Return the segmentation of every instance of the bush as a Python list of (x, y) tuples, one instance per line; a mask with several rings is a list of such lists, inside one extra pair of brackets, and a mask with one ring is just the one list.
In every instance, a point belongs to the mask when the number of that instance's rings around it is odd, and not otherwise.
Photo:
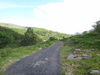
[(49, 39), (50, 41), (57, 40), (55, 37), (50, 37)]
[(100, 21), (98, 21), (97, 20), (96, 25), (92, 26), (94, 27), (94, 31), (98, 32), (99, 34), (100, 32)]
[(2, 48), (11, 43), (13, 40), (14, 39), (13, 36), (10, 35), (5, 32), (1, 31), (3, 32), (0, 31), (0, 48)]
[(28, 28), (24, 35), (24, 37), (21, 42), (21, 45), (24, 46), (33, 45), (41, 41), (37, 35), (35, 33), (34, 35), (33, 29), (29, 28)]

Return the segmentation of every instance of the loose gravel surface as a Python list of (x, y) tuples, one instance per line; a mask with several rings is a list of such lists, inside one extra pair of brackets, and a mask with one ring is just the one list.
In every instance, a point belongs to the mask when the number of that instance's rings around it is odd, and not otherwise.
[(24, 58), (19, 61), (18, 61), (11, 66), (6, 72), (4, 75), (61, 75), (60, 70), (60, 62), (59, 53), (60, 55), (61, 42), (59, 42), (55, 44), (54, 45), (43, 50), (34, 55), (31, 55)]

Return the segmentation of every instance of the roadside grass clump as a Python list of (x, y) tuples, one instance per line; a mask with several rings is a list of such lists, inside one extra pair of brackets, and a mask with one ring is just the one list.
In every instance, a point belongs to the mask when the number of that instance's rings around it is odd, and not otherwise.
[(56, 42), (58, 42), (58, 40), (52, 40), (54, 41), (47, 40), (49, 41), (38, 43), (40, 44), (36, 44), (35, 46), (42, 49), (46, 48), (52, 45)]
[(62, 75), (66, 75), (66, 71), (68, 74), (71, 70), (69, 69), (71, 69), (70, 64), (67, 63), (68, 60), (66, 60), (68, 55), (73, 51), (73, 48), (65, 46), (63, 46), (61, 50), (60, 57), (61, 61), (60, 59), (61, 65), (61, 69)]
[(0, 75), (2, 75), (7, 69), (9, 67), (15, 62), (21, 59), (22, 58), (23, 58), (32, 54), (34, 54), (43, 49), (52, 45), (56, 42), (58, 41), (46, 41), (48, 42), (39, 43), (35, 45), (29, 46), (23, 46), (16, 48), (11, 48), (11, 47), (0, 49)]

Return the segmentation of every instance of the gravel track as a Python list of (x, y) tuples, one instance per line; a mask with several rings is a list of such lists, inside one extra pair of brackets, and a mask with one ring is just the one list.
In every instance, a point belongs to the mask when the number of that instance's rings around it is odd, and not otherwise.
[(57, 43), (52, 46), (40, 51), (40, 52), (37, 53), (33, 55), (28, 56), (20, 60), (15, 63), (8, 69), (4, 75), (61, 75), (60, 70), (60, 61), (59, 57), (61, 45), (61, 42), (59, 42)]

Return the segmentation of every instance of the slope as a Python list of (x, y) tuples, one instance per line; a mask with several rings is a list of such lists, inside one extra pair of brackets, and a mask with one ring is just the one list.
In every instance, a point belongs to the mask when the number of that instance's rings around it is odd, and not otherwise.
[(99, 27), (97, 28), (98, 25), (100, 26), (100, 24), (98, 24), (97, 25), (96, 24), (94, 30), (92, 30), (89, 32), (86, 31), (81, 34), (75, 35), (68, 38), (61, 40), (63, 41), (63, 45), (61, 53), (62, 71), (62, 75), (70, 74), (71, 75), (100, 75), (100, 31), (99, 33), (100, 27)]

